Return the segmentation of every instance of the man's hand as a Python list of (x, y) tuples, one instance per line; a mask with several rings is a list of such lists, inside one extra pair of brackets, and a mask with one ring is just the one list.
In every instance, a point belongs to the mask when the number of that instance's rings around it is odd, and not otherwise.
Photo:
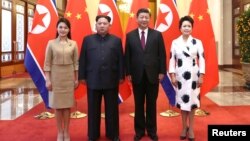
[(160, 82), (163, 80), (164, 76), (164, 74), (159, 74), (158, 78)]
[(83, 80), (79, 80), (81, 84), (86, 84), (86, 80), (84, 78)]
[(128, 75), (127, 78), (129, 81), (132, 81), (132, 79), (131, 75)]

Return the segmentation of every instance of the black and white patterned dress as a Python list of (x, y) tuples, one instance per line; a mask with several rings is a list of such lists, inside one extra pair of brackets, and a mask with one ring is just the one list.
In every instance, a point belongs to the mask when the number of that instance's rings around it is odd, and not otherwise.
[(199, 74), (201, 73), (205, 74), (205, 66), (204, 51), (203, 46), (201, 41), (191, 36), (190, 35), (187, 41), (188, 42), (184, 42), (183, 37), (181, 36), (174, 40), (173, 41), (171, 47), (171, 52), (169, 66), (169, 73), (175, 73), (177, 82), (178, 82), (178, 86), (176, 89), (176, 106), (182, 110), (186, 111), (190, 111), (193, 109), (200, 107), (200, 97), (199, 99), (200, 92), (200, 88), (196, 87), (198, 86), (198, 82)]

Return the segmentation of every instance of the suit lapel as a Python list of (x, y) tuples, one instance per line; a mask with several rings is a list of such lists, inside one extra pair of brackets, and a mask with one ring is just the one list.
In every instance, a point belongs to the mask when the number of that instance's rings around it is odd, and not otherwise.
[[(179, 47), (182, 51), (185, 56), (189, 56), (189, 51), (187, 47), (187, 45), (183, 40), (182, 36), (179, 36), (178, 41), (177, 43)], [(190, 47), (189, 48), (190, 50)]]
[(152, 34), (150, 33), (152, 33), (152, 29), (148, 28), (148, 32), (146, 40), (145, 49), (146, 50), (147, 49), (149, 44), (150, 44), (150, 39)]

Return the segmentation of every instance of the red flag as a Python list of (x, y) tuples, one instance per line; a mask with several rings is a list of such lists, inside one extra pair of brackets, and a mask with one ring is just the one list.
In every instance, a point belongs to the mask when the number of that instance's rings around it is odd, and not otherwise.
[(201, 95), (204, 95), (215, 87), (216, 87), (219, 81), (218, 66), (216, 50), (216, 47), (214, 34), (211, 22), (210, 15), (207, 2), (206, 0), (192, 0), (192, 2), (190, 6), (190, 16), (193, 17), (194, 21), (194, 26), (192, 36), (196, 37), (202, 41), (204, 48), (204, 53), (205, 57), (206, 67), (203, 84), (201, 88)]
[(166, 63), (170, 62), (169, 61), (171, 44), (173, 40), (179, 36), (180, 36), (180, 32), (178, 27), (179, 23), (179, 16), (175, 5), (174, 0), (161, 0), (158, 11), (157, 19), (156, 20), (155, 29), (161, 32), (162, 32), (163, 37), (166, 50), (167, 59)]
[[(125, 34), (126, 34), (134, 29), (138, 27), (138, 25), (136, 19), (136, 14), (138, 10), (138, 9), (143, 8), (149, 8), (149, 5), (148, 0), (133, 0), (131, 6), (129, 16), (128, 22)], [(150, 26), (151, 27), (153, 27), (153, 20), (151, 17)]]
[[(71, 25), (71, 31), (72, 39), (76, 41), (78, 45), (78, 52), (80, 53), (81, 48), (83, 39), (85, 36), (92, 33), (88, 15), (87, 11), (87, 7), (85, 1), (86, 0), (68, 0), (67, 6), (66, 9), (64, 17), (65, 16), (70, 21)], [(75, 94), (75, 98), (78, 99), (82, 98), (87, 92), (86, 87), (86, 85), (84, 85), (80, 84), (78, 88), (76, 89)]]
[(120, 19), (116, 5), (117, 4), (113, 1), (115, 0), (100, 0), (100, 2), (98, 8), (98, 15), (101, 14), (101, 15), (105, 15), (111, 17), (111, 26), (109, 30), (110, 33), (115, 35), (121, 38), (121, 40), (123, 36), (123, 32), (122, 31)]
[[(100, 0), (100, 2), (98, 8), (98, 14), (106, 15), (110, 17), (111, 17), (111, 26), (109, 31), (110, 33), (115, 35), (122, 39), (123, 39), (123, 34), (120, 20), (116, 4), (114, 1), (115, 0)], [(131, 94), (132, 93), (128, 82), (126, 79), (125, 82), (119, 85), (119, 101), (120, 103), (126, 100)], [(124, 51), (124, 48), (123, 49)]]
[[(128, 22), (125, 32), (125, 34), (123, 38), (123, 46), (125, 46), (126, 36), (127, 33), (137, 28), (138, 26), (137, 20), (136, 17), (137, 11), (141, 8), (149, 8), (149, 5), (148, 0), (133, 0), (131, 6), (129, 16)], [(153, 18), (151, 18), (150, 25), (148, 26), (153, 27)]]
[(58, 18), (57, 11), (54, 4), (53, 4), (52, 0), (38, 0), (37, 2), (35, 14), (34, 16), (32, 28), (28, 35), (28, 40), (24, 63), (26, 68), (35, 84), (47, 108), (48, 106), (48, 91), (45, 86), (45, 77), (42, 69), (44, 64), (45, 52), (48, 41), (52, 39), (56, 38), (56, 25)]
[[(161, 0), (158, 11), (157, 19), (156, 20), (155, 29), (161, 32), (163, 32), (162, 33), (164, 40), (165, 48), (167, 57), (166, 62), (168, 64), (170, 57), (170, 50), (172, 42), (175, 39), (179, 36), (180, 36), (180, 32), (178, 27), (179, 21), (179, 17), (174, 0)], [(166, 75), (161, 83), (164, 91), (168, 98), (172, 106), (176, 105), (175, 104), (175, 92), (174, 88), (171, 83), (169, 77)]]

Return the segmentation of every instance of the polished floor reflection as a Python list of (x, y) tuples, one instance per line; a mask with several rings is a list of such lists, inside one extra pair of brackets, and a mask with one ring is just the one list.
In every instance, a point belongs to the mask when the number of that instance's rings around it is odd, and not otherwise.
[[(42, 102), (42, 100), (35, 86), (30, 77), (26, 74), (20, 74), (22, 75), (17, 75), (10, 78), (4, 78), (0, 79), (0, 120), (12, 120), (17, 118), (38, 104)], [(218, 86), (213, 90), (206, 95), (207, 97), (219, 106), (229, 106), (246, 105), (250, 105), (250, 90), (245, 88), (245, 82), (243, 78), (242, 79), (242, 74), (241, 70), (235, 69), (224, 69), (219, 71), (220, 81)]]
[(0, 120), (11, 120), (15, 119), (23, 114), (41, 102), (42, 102), (42, 100), (33, 82), (30, 78), (25, 75), (24, 78), (22, 76), (7, 78), (0, 79)]
[(233, 69), (224, 69), (219, 72), (219, 80), (220, 78), (219, 84), (214, 90), (210, 92), (206, 95), (207, 97), (218, 105), (221, 106), (237, 106), (250, 105), (250, 90), (245, 87), (245, 80), (243, 79), (241, 70)]

